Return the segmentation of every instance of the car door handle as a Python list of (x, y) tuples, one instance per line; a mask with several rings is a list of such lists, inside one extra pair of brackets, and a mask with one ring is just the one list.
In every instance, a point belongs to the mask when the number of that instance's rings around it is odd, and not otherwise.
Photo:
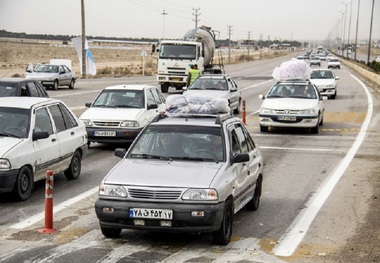
[(56, 140), (56, 138), (54, 138), (50, 141), (55, 142)]
[(75, 135), (75, 134), (72, 130), (71, 135)]

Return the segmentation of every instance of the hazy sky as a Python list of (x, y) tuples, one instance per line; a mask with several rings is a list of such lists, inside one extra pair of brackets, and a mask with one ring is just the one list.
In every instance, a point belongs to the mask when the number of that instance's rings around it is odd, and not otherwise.
[[(187, 30), (195, 27), (195, 14), (198, 13), (198, 25), (207, 25), (220, 32), (220, 39), (227, 39), (230, 28), (232, 40), (249, 39), (265, 39), (322, 40), (326, 39), (329, 35), (335, 37), (343, 32), (340, 21), (344, 22), (345, 2), (347, 5), (345, 35), (347, 40), (349, 29), (351, 2), (352, 6), (350, 37), (354, 41), (356, 30), (358, 0), (230, 0), (192, 0), (188, 1), (180, 0), (85, 0), (86, 35), (111, 37), (154, 38), (181, 38)], [(81, 35), (81, 0), (0, 0), (0, 29), (15, 32), (23, 32), (31, 34)], [(358, 39), (368, 39), (371, 18), (372, 0), (360, 0), (360, 5)], [(372, 39), (380, 39), (380, 0), (375, 0), (372, 31)]]

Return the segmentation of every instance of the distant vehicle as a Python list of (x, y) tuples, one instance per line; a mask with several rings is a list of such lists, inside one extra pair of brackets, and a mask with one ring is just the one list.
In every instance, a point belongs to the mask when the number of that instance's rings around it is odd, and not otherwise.
[(37, 64), (33, 70), (29, 72), (25, 72), (25, 78), (39, 80), (44, 87), (51, 88), (57, 90), (59, 86), (67, 86), (71, 89), (73, 89), (77, 78), (76, 74), (72, 71), (65, 65), (41, 64)]
[(310, 59), (310, 66), (317, 65), (317, 66), (321, 66), (321, 61), (319, 56), (311, 56)]
[(207, 96), (213, 98), (224, 98), (228, 100), (230, 108), (236, 114), (240, 112), (241, 102), (242, 98), (240, 92), (236, 83), (230, 76), (222, 74), (210, 74), (199, 77), (187, 88), (185, 88), (184, 94), (191, 95), (197, 94), (198, 95)]
[(339, 59), (335, 58), (330, 58), (327, 63), (327, 65), (329, 69), (331, 68), (335, 68), (340, 69), (341, 64)]
[(334, 75), (336, 74), (330, 69), (312, 69), (311, 73), (310, 82), (316, 85), (319, 91), (322, 96), (327, 96), (332, 99), (335, 99), (337, 95), (337, 82), (340, 78)]
[(191, 29), (185, 33), (182, 39), (178, 40), (161, 40), (157, 49), (154, 48), (154, 51), (158, 51), (157, 72), (157, 80), (161, 88), (162, 93), (167, 93), (170, 86), (174, 87), (178, 90), (181, 90), (187, 83), (187, 78), (190, 68), (190, 66), (196, 64), (201, 73), (222, 73), (222, 64), (220, 59), (217, 65), (214, 60), (214, 53), (216, 48), (215, 44), (217, 31), (212, 30), (210, 27), (203, 26)]
[(87, 131), (89, 144), (92, 142), (107, 143), (132, 143), (142, 129), (155, 117), (161, 112), (166, 111), (165, 103), (165, 99), (158, 87), (147, 85), (117, 85), (104, 88), (98, 95), (92, 103), (86, 103), (85, 106), (89, 108), (79, 118), (85, 123)]
[(26, 200), (30, 197), (33, 188), (34, 182), (45, 179), (47, 170), (52, 170), (55, 174), (63, 172), (67, 179), (77, 179), (81, 172), (81, 160), (86, 155), (87, 149), (87, 138), (85, 126), (65, 104), (59, 100), (48, 98), (24, 97), (0, 97), (0, 104), (0, 193), (12, 192), (15, 198), (21, 201)]
[(377, 56), (375, 60), (375, 61), (380, 63), (380, 56)]
[(31, 79), (19, 78), (1, 78), (0, 81), (0, 97), (18, 96), (37, 97), (49, 97), (49, 96), (45, 89), (41, 84), (39, 81)]
[(279, 128), (283, 127), (292, 128), (310, 128), (312, 133), (319, 133), (319, 126), (323, 124), (324, 111), (325, 111), (323, 99), (316, 86), (307, 80), (303, 81), (287, 81), (280, 81), (271, 87), (269, 91), (266, 95), (259, 95), (259, 98), (263, 100), (259, 114), (260, 132), (268, 132), (269, 127)]
[[(175, 108), (181, 113), (177, 116), (166, 115), (157, 117), (148, 124), (128, 150), (119, 148), (115, 150), (115, 155), (122, 158), (108, 173), (101, 182), (95, 208), (101, 231), (104, 236), (110, 238), (117, 238), (123, 229), (137, 229), (147, 231), (206, 233), (212, 233), (214, 243), (225, 246), (230, 242), (233, 231), (233, 217), (239, 210), (256, 211), (259, 207), (263, 181), (263, 158), (259, 148), (240, 118), (233, 116), (228, 108), (224, 113), (215, 106), (222, 102), (228, 105), (225, 99), (217, 98), (210, 101), (212, 112), (202, 111), (202, 115), (191, 110), (200, 109), (208, 103), (188, 105), (182, 102), (189, 101), (185, 96), (178, 98), (183, 109)], [(202, 101), (202, 97), (194, 100)]]

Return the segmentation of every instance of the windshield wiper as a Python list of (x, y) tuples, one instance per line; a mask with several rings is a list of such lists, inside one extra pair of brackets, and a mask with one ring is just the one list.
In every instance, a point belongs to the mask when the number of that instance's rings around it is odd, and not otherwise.
[(157, 155), (153, 155), (144, 153), (142, 154), (130, 154), (134, 157), (150, 158), (155, 159), (167, 160), (172, 161), (172, 158), (170, 157)]
[(14, 134), (9, 133), (5, 132), (0, 132), (0, 136), (12, 137), (19, 138), (20, 138), (20, 137)]

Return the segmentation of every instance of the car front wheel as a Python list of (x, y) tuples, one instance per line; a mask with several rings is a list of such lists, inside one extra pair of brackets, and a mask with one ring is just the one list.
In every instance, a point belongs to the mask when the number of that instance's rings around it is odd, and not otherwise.
[(23, 166), (19, 171), (13, 191), (13, 196), (20, 201), (23, 201), (29, 199), (33, 186), (33, 175), (31, 169), (26, 166)]
[(232, 200), (228, 199), (225, 204), (222, 222), (220, 227), (218, 231), (213, 232), (213, 239), (216, 244), (222, 245), (226, 245), (230, 242), (232, 234), (233, 218), (233, 209)]

